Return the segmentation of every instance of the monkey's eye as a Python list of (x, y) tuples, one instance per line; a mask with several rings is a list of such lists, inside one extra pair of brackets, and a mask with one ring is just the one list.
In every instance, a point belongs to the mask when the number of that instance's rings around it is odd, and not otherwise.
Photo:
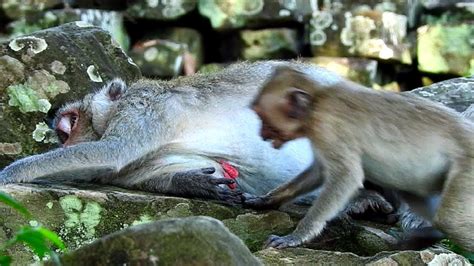
[(76, 124), (78, 117), (76, 114), (71, 114), (71, 115), (70, 121), (71, 125), (72, 130)]

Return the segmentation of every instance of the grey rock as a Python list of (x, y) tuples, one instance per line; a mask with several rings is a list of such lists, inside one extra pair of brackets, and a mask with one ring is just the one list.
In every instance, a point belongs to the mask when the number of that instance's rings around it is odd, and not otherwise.
[(474, 75), (473, 77), (459, 78), (452, 79), (436, 83), (429, 86), (424, 87), (415, 89), (410, 92), (422, 97), (439, 102), (445, 105), (458, 111), (458, 112), (462, 112), (467, 109), (470, 105), (474, 103)]
[(0, 168), (18, 157), (41, 152), (51, 148), (55, 141), (54, 136), (43, 121), (47, 114), (65, 102), (81, 98), (93, 89), (98, 88), (114, 77), (121, 77), (127, 81), (137, 80), (141, 75), (137, 66), (123, 51), (107, 32), (97, 27), (76, 22), (14, 38), (0, 45), (0, 122)]
[(180, 219), (168, 219), (157, 222), (134, 226), (104, 237), (84, 247), (62, 256), (60, 260), (65, 265), (121, 265), (125, 264), (138, 265), (247, 265), (261, 265), (239, 238), (233, 234), (219, 221), (213, 218), (200, 216)]
[(440, 248), (436, 249), (429, 249), (421, 251), (382, 252), (372, 257), (364, 257), (356, 255), (352, 253), (344, 252), (332, 252), (320, 250), (316, 250), (301, 248), (292, 248), (281, 250), (277, 250), (272, 248), (260, 251), (254, 254), (266, 265), (359, 265), (382, 266), (415, 265), (425, 266), (426, 265), (454, 265), (467, 266), (471, 264), (462, 256)]

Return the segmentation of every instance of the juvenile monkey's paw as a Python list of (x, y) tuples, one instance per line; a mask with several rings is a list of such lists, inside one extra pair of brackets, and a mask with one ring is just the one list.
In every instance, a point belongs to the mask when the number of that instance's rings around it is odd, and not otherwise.
[(378, 213), (382, 213), (387, 214), (392, 213), (394, 209), (391, 203), (388, 202), (382, 195), (377, 192), (369, 190), (363, 190), (360, 194), (349, 203), (344, 212), (350, 215), (353, 214), (362, 214), (368, 211), (372, 211)]
[(269, 248), (271, 247), (279, 249), (281, 249), (289, 247), (295, 247), (300, 245), (303, 243), (302, 239), (296, 236), (290, 234), (282, 237), (274, 235), (271, 235), (265, 244), (265, 248)]
[(271, 197), (267, 196), (256, 196), (248, 193), (244, 193), (243, 195), (242, 193), (242, 202), (245, 207), (249, 207), (255, 209), (271, 209), (277, 207), (272, 201)]

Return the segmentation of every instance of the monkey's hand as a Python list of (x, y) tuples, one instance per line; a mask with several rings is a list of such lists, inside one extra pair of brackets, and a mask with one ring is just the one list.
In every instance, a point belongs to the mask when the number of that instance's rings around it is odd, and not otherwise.
[(235, 184), (235, 180), (226, 178), (217, 178), (211, 174), (215, 173), (215, 168), (212, 167), (206, 168), (175, 173), (173, 177), (172, 182), (172, 187), (176, 188), (175, 194), (185, 196), (193, 196), (203, 198), (219, 200), (224, 203), (232, 205), (239, 204), (242, 202), (241, 193), (239, 190), (230, 190), (227, 186), (231, 184)]
[(381, 213), (386, 214), (393, 213), (394, 209), (391, 203), (390, 203), (379, 193), (375, 191), (371, 190), (364, 190), (366, 189), (360, 191), (359, 195), (352, 200), (347, 206), (343, 212), (351, 215), (358, 214), (362, 214), (368, 211), (372, 211), (376, 213)]
[(252, 195), (248, 193), (243, 193), (242, 196), (242, 204), (246, 207), (262, 210), (265, 209), (277, 209), (280, 205), (274, 200), (272, 196), (266, 195), (262, 196), (258, 196)]
[(300, 245), (303, 243), (302, 239), (297, 236), (290, 234), (282, 237), (274, 235), (270, 235), (268, 239), (265, 244), (265, 248), (269, 248), (271, 247), (279, 249), (281, 249), (289, 247), (295, 247)]

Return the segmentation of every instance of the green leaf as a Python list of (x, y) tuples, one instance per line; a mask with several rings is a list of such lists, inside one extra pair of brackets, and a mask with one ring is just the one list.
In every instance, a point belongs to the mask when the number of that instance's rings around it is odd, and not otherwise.
[(11, 258), (10, 256), (6, 256), (0, 255), (0, 266), (9, 266), (11, 263)]
[(57, 235), (53, 232), (45, 228), (41, 227), (37, 227), (25, 226), (20, 229), (15, 236), (15, 237), (8, 242), (8, 246), (12, 245), (16, 243), (23, 243), (32, 249), (35, 254), (42, 258), (47, 254), (52, 252), (48, 242), (50, 242), (54, 245), (62, 250), (65, 250), (65, 245)]
[(40, 226), (36, 228), (42, 235), (44, 238), (48, 240), (54, 245), (58, 248), (64, 251), (66, 250), (65, 244), (63, 242), (58, 235), (54, 232), (46, 228)]
[(31, 215), (28, 210), (24, 207), (17, 201), (6, 193), (0, 192), (0, 201), (21, 213), (27, 217), (31, 217)]
[(47, 244), (41, 233), (40, 233), (36, 230), (34, 228), (28, 227), (23, 227), (15, 236), (13, 240), (14, 240), (15, 244), (20, 242), (25, 244), (32, 249), (33, 252), (41, 258), (42, 258), (46, 255), (45, 254), (49, 253), (50, 249)]

